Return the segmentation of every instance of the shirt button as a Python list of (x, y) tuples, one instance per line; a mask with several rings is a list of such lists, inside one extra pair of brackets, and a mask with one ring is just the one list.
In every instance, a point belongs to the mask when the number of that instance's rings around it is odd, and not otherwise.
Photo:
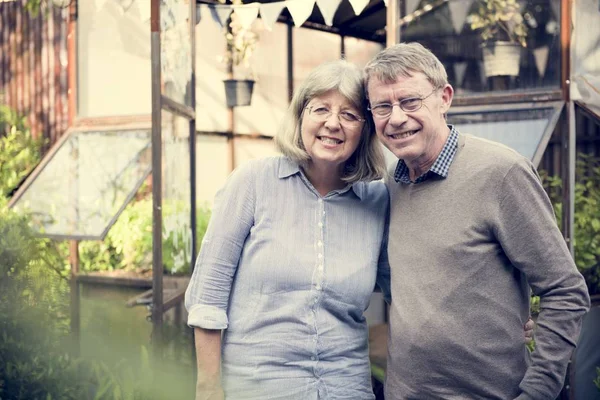
[(318, 200), (319, 203), (323, 203), (323, 201), (320, 197)]
[(314, 361), (315, 361), (315, 357), (313, 356), (311, 356), (311, 360)]
[(317, 341), (317, 337), (315, 335), (313, 338), (314, 343), (315, 342)]
[(318, 256), (319, 259), (322, 259), (323, 258), (323, 254), (321, 253), (319, 253)]
[(318, 225), (319, 227), (323, 227), (323, 223), (321, 222), (319, 222)]
[(324, 267), (323, 266), (321, 263), (318, 267), (318, 269), (321, 273), (322, 272)]
[(317, 244), (319, 246), (317, 247), (322, 247), (323, 246), (323, 242), (319, 240)]
[(321, 286), (320, 285), (316, 285), (315, 289), (316, 287), (316, 290), (321, 290)]

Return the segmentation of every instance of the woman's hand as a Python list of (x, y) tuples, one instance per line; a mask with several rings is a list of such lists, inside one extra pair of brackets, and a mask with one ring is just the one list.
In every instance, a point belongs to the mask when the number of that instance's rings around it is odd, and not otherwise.
[(220, 385), (208, 385), (198, 382), (196, 389), (196, 393), (195, 400), (225, 400), (224, 393)]

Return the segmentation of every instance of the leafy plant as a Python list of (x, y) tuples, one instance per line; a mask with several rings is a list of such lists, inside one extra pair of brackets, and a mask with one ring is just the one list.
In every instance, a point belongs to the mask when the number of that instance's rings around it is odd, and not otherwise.
[(520, 6), (516, 0), (478, 0), (475, 12), (469, 15), (467, 19), (472, 30), (480, 31), (483, 42), (500, 41), (508, 41), (519, 44), (523, 47), (527, 47), (526, 40), (528, 30), (520, 10)]
[(596, 367), (597, 376), (593, 381), (596, 387), (600, 390), (600, 367)]
[[(227, 45), (225, 53), (221, 61), (227, 65), (231, 64), (234, 71), (241, 69), (246, 70), (246, 75), (250, 77), (252, 76), (250, 60), (256, 48), (259, 38), (258, 33), (254, 30), (250, 28), (244, 28), (241, 23), (239, 17), (234, 10), (230, 16), (229, 26), (223, 28)], [(236, 5), (241, 5), (243, 0), (231, 0), (231, 4)], [(225, 4), (227, 0), (219, 0), (220, 3)]]
[[(152, 203), (150, 198), (136, 200), (128, 205), (103, 241), (85, 241), (80, 243), (80, 269), (85, 272), (100, 271), (110, 271), (119, 269), (141, 271), (148, 271), (152, 269)], [(189, 245), (187, 242), (188, 232), (184, 230), (173, 230), (163, 235), (163, 264), (166, 272), (174, 274), (184, 274), (190, 272), (189, 261), (191, 257)], [(205, 233), (211, 213), (207, 207), (199, 207), (197, 211), (197, 242), (200, 243)], [(166, 220), (174, 218), (189, 218), (188, 213), (182, 211), (182, 205), (165, 203), (163, 207), (163, 218)]]
[[(580, 153), (577, 158), (576, 167), (575, 193), (574, 236), (575, 263), (586, 280), (590, 294), (600, 294), (600, 167), (600, 159), (592, 156)], [(543, 173), (542, 177), (554, 206), (555, 213), (560, 224), (562, 212), (562, 199), (559, 194), (563, 191), (561, 178), (556, 176), (550, 177)]]
[(25, 118), (20, 116), (6, 105), (0, 105), (0, 198), (1, 196), (0, 205), (5, 202), (7, 197), (33, 169), (37, 164), (42, 156), (40, 152), (43, 141), (32, 137), (30, 132), (25, 123)]

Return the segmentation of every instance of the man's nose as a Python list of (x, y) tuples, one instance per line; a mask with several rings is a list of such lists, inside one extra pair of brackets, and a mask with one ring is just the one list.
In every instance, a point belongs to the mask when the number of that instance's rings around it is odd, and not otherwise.
[(408, 120), (408, 116), (406, 112), (401, 109), (401, 108), (398, 104), (394, 104), (392, 107), (392, 111), (389, 118), (389, 123), (395, 125), (400, 125), (407, 121)]

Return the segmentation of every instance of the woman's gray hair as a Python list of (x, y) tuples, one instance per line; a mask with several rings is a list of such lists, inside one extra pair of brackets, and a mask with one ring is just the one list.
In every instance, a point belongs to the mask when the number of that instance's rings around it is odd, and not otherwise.
[(420, 44), (415, 42), (410, 43), (402, 43), (394, 45), (378, 53), (366, 66), (364, 70), (364, 80), (365, 88), (368, 89), (368, 82), (371, 77), (375, 77), (380, 81), (386, 83), (391, 83), (396, 82), (398, 76), (407, 77), (411, 77), (416, 73), (423, 73), (431, 84), (436, 88), (444, 87), (448, 82), (447, 73), (443, 65), (437, 57), (429, 50)]
[(301, 134), (301, 124), (304, 111), (308, 103), (314, 98), (333, 90), (337, 91), (345, 97), (361, 112), (365, 119), (360, 141), (357, 148), (350, 158), (346, 161), (342, 178), (346, 182), (351, 183), (362, 181), (369, 181), (381, 178), (385, 170), (384, 160), (381, 145), (376, 137), (371, 115), (368, 111), (363, 81), (362, 71), (355, 65), (345, 60), (338, 60), (324, 63), (312, 70), (304, 81), (296, 90), (274, 139), (276, 146), (281, 153), (302, 165), (309, 161), (310, 157), (303, 144)]

